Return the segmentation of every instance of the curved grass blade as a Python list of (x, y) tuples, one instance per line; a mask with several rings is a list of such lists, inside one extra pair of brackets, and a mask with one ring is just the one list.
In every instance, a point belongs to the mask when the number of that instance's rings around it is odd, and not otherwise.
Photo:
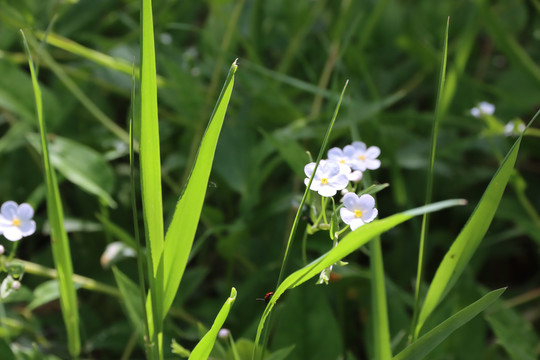
[(74, 357), (78, 356), (81, 349), (79, 327), (79, 318), (76, 293), (72, 279), (73, 273), (69, 242), (64, 225), (63, 209), (55, 173), (51, 165), (48, 148), (46, 125), (43, 118), (43, 109), (41, 93), (29, 47), (24, 33), (21, 29), (25, 49), (27, 53), (32, 80), (35, 99), (37, 116), (40, 129), (43, 160), (47, 187), (47, 211), (51, 229), (51, 245), (55, 266), (58, 272), (58, 276), (60, 291), (60, 300), (64, 322), (66, 327), (68, 338), (68, 346), (70, 354)]
[[(418, 336), (426, 320), (435, 308), (453, 286), (465, 268), (486, 233), (495, 214), (504, 191), (512, 173), (523, 135), (523, 133), (516, 141), (508, 153), (490, 182), (480, 201), (460, 233), (443, 259), (436, 272), (423, 304), (415, 330), (415, 338)], [(540, 110), (527, 125), (526, 131), (539, 115)]]
[(211, 328), (199, 342), (193, 350), (189, 358), (191, 360), (207, 360), (213, 347), (217, 337), (219, 331), (222, 327), (227, 317), (230, 310), (236, 299), (237, 292), (234, 286), (231, 290), (230, 297), (226, 301), (219, 312)]
[(420, 338), (393, 358), (393, 360), (421, 360), (457, 329), (468, 322), (498, 299), (502, 293), (507, 289), (503, 288), (491, 292), (487, 294), (480, 299), (460, 311), (443, 322)]
[[(425, 200), (425, 204), (429, 204), (432, 200), (432, 196), (435, 156), (436, 150), (438, 129), (443, 113), (443, 93), (445, 81), (448, 41), (449, 17), (447, 21), (444, 40), (442, 59), (440, 68), (439, 81), (435, 111), (435, 118), (432, 126), (431, 139), (430, 162), (429, 169), (427, 175), (427, 182)], [(409, 338), (415, 338), (414, 332), (418, 319), (420, 307), (420, 290), (423, 274), (423, 257), (426, 238), (428, 230), (429, 218), (429, 214), (424, 214), (422, 220), (416, 280), (415, 291), (415, 299), (413, 311), (413, 316)]]
[(232, 65), (204, 135), (192, 170), (183, 193), (178, 202), (170, 225), (167, 231), (163, 254), (164, 272), (163, 307), (165, 315), (172, 304), (184, 272), (193, 243), (203, 204), (208, 184), (209, 177), (212, 166), (217, 143), (234, 84), (234, 75), (238, 67), (236, 60)]
[(380, 220), (376, 220), (361, 227), (360, 231), (355, 231), (350, 233), (341, 240), (336, 247), (304, 267), (296, 271), (290, 275), (281, 283), (268, 303), (263, 314), (257, 330), (255, 345), (257, 349), (265, 322), (276, 302), (286, 290), (293, 288), (302, 284), (318, 274), (325, 268), (341, 260), (363, 245), (369, 242), (373, 238), (410, 219), (415, 216), (429, 212), (441, 210), (448, 207), (465, 204), (465, 200), (448, 200), (409, 210)]

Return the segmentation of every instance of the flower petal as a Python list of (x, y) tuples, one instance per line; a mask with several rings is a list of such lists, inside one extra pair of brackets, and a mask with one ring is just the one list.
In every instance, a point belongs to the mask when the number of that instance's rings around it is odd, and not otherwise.
[(344, 174), (339, 174), (329, 179), (328, 180), (328, 185), (332, 187), (333, 189), (337, 190), (341, 190), (347, 187), (348, 183), (349, 183), (348, 176)]
[(365, 166), (367, 169), (374, 170), (379, 168), (381, 164), (380, 160), (374, 159), (366, 159), (365, 164)]
[(32, 219), (33, 215), (34, 215), (34, 211), (31, 205), (27, 204), (28, 203), (23, 203), (18, 207), (17, 214), (18, 218), (23, 221)]
[(345, 194), (342, 200), (344, 205), (349, 211), (353, 211), (356, 210), (356, 203), (358, 199), (358, 195), (352, 192), (350, 193)]
[(363, 175), (364, 174), (360, 171), (356, 170), (348, 174), (348, 177), (349, 181), (356, 182), (360, 181), (362, 179)]
[(0, 209), (0, 212), (3, 217), (8, 220), (12, 220), (16, 217), (17, 211), (18, 206), (16, 202), (12, 201), (7, 201), (2, 204), (2, 205)]
[(334, 147), (328, 151), (328, 159), (338, 161), (338, 162), (344, 157), (343, 150), (337, 147)]
[(313, 162), (308, 164), (304, 167), (304, 172), (307, 177), (310, 178), (313, 173), (313, 171), (315, 167), (315, 163)]
[(318, 193), (322, 196), (326, 197), (330, 197), (334, 196), (337, 192), (337, 190), (330, 186), (326, 185), (325, 186), (321, 186), (318, 190)]
[(17, 241), (21, 239), (22, 237), (22, 233), (20, 229), (18, 227), (14, 226), (9, 226), (11, 227), (5, 227), (4, 230), (3, 235), (7, 240), (12, 241)]
[(372, 195), (367, 194), (363, 194), (365, 195), (360, 196), (358, 200), (358, 208), (363, 211), (365, 211), (373, 209), (375, 205), (375, 200)]
[(356, 141), (352, 143), (352, 146), (358, 151), (362, 151), (362, 152), (366, 150), (366, 144), (362, 142), (358, 141)]
[(375, 207), (371, 212), (370, 216), (367, 216), (367, 213), (365, 218), (363, 217), (362, 217), (364, 222), (367, 223), (372, 221), (376, 218), (378, 214), (378, 211)]
[(21, 232), (23, 236), (29, 236), (33, 234), (36, 230), (36, 225), (35, 221), (32, 220), (28, 221), (23, 221), (19, 227)]
[(354, 212), (351, 211), (345, 208), (341, 208), (340, 211), (340, 216), (344, 223), (346, 224), (350, 224), (355, 218)]
[(360, 227), (360, 226), (364, 225), (364, 220), (363, 222), (361, 218), (354, 218), (349, 225), (350, 225), (351, 230), (353, 231)]
[(321, 164), (321, 169), (323, 172), (325, 174), (320, 176), (328, 177), (332, 177), (340, 173), (340, 168), (339, 163), (338, 163), (334, 161), (327, 161), (323, 164)]
[(374, 159), (378, 157), (380, 155), (381, 151), (379, 147), (375, 146), (370, 146), (366, 151), (366, 153), (365, 154), (367, 158)]

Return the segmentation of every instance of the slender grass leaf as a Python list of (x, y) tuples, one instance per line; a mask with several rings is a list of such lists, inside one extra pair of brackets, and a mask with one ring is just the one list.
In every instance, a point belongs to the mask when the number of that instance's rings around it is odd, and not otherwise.
[(39, 45), (33, 36), (29, 35), (28, 40), (33, 49), (39, 49), (40, 60), (43, 61), (43, 64), (50, 68), (60, 80), (88, 111), (105, 127), (120, 139), (127, 143), (129, 139), (128, 135), (125, 130), (120, 127), (99, 108), (80, 88), (66, 73), (63, 68), (59, 65), (47, 51)]
[(216, 147), (228, 104), (230, 99), (234, 83), (234, 77), (237, 67), (236, 60), (232, 65), (203, 138), (192, 170), (185, 188), (177, 204), (173, 218), (167, 232), (163, 257), (164, 269), (163, 310), (165, 315), (172, 304), (184, 272), (193, 243), (205, 196)]
[(393, 358), (393, 360), (421, 360), (434, 349), (451, 334), (460, 327), (468, 322), (498, 299), (506, 289), (502, 288), (491, 292), (487, 294), (480, 299), (455, 314), (421, 337), (416, 341)]
[(112, 268), (115, 279), (121, 294), (123, 304), (127, 313), (129, 319), (132, 325), (141, 336), (143, 334), (144, 330), (143, 324), (145, 323), (145, 315), (143, 311), (144, 309), (142, 300), (140, 296), (140, 292), (137, 284), (136, 284), (118, 269), (117, 267), (113, 266)]
[(325, 268), (341, 260), (360, 247), (366, 244), (373, 238), (410, 219), (415, 216), (428, 212), (438, 211), (448, 207), (465, 204), (464, 200), (448, 200), (409, 210), (380, 220), (376, 220), (361, 227), (360, 230), (351, 232), (347, 235), (331, 250), (309, 264), (291, 274), (281, 283), (268, 303), (266, 307), (258, 327), (255, 343), (257, 346), (259, 341), (265, 322), (277, 300), (282, 296), (285, 291), (300, 285), (317, 275)]
[(512, 147), (489, 184), (480, 201), (460, 233), (443, 259), (436, 272), (427, 294), (419, 316), (415, 331), (415, 337), (418, 336), (427, 318), (456, 282), (476, 250), (488, 229), (495, 214), (502, 196), (512, 172), (517, 156), (522, 137), (519, 137)]
[(150, 296), (146, 304), (148, 332), (154, 347), (148, 351), (150, 358), (163, 359), (163, 354), (163, 289), (163, 265), (161, 260), (163, 252), (164, 233), (162, 199), (160, 150), (159, 135), (156, 72), (154, 36), (153, 25), (152, 0), (141, 0), (140, 57), (141, 65), (140, 88), (140, 170), (143, 214), (147, 248), (147, 260), (150, 288)]
[(41, 92), (29, 47), (24, 32), (21, 30), (25, 48), (27, 52), (28, 59), (32, 80), (36, 105), (36, 111), (40, 129), (43, 160), (47, 187), (47, 211), (51, 229), (51, 244), (53, 256), (60, 286), (60, 300), (64, 321), (68, 336), (68, 346), (70, 354), (75, 357), (79, 354), (81, 349), (79, 329), (79, 318), (75, 286), (72, 280), (73, 272), (69, 243), (66, 231), (64, 227), (64, 218), (62, 204), (55, 173), (51, 165), (48, 148), (46, 126), (43, 116), (43, 109)]
[(383, 258), (380, 237), (376, 236), (372, 241), (370, 245), (370, 261), (372, 297), (372, 302), (374, 341), (374, 351), (376, 360), (391, 360), (392, 354), (388, 316), (388, 311), (386, 293)]
[(191, 360), (207, 360), (211, 352), (217, 337), (219, 331), (222, 327), (227, 317), (230, 310), (236, 299), (237, 292), (234, 286), (231, 290), (230, 296), (224, 304), (216, 317), (214, 322), (210, 330), (206, 334), (199, 342), (193, 350), (189, 358)]
[[(429, 169), (427, 173), (427, 183), (425, 197), (425, 204), (431, 203), (432, 199), (434, 170), (435, 158), (437, 143), (437, 137), (439, 126), (444, 108), (443, 101), (443, 95), (445, 80), (448, 42), (449, 18), (448, 18), (445, 31), (442, 58), (439, 75), (439, 81), (435, 111), (435, 116), (432, 127), (431, 138), (430, 161)], [(423, 272), (423, 257), (426, 239), (428, 231), (429, 217), (427, 213), (423, 215), (422, 221), (417, 269), (417, 273), (415, 289), (415, 300), (410, 335), (415, 336), (414, 330), (417, 324), (420, 307), (420, 287), (422, 282)]]

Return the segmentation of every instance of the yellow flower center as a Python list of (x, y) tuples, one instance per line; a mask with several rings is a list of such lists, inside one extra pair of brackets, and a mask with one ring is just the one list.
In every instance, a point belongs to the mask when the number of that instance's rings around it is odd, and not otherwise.
[(12, 222), (13, 226), (18, 226), (22, 223), (21, 222), (18, 218), (14, 218)]
[(365, 155), (360, 155), (359, 154), (358, 159), (364, 161), (366, 159)]
[(361, 218), (362, 216), (362, 211), (360, 210), (355, 210), (354, 212), (354, 216), (357, 218)]
[(328, 183), (328, 179), (326, 178), (322, 178), (321, 181), (321, 185), (327, 185)]
[(343, 159), (338, 162), (344, 164), (347, 162)]

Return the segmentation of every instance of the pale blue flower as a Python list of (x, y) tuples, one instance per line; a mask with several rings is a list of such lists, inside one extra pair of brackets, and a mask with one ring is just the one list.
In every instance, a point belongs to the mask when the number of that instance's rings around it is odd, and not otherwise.
[(19, 205), (13, 201), (8, 201), (3, 203), (0, 209), (0, 233), (7, 239), (11, 241), (17, 241), (26, 236), (32, 235), (36, 229), (36, 223), (32, 219), (34, 212), (33, 208), (29, 204), (25, 203)]
[(375, 207), (375, 200), (371, 195), (365, 194), (359, 197), (356, 193), (347, 193), (343, 198), (344, 207), (340, 209), (340, 215), (343, 221), (350, 226), (351, 230), (355, 230), (366, 223), (373, 221), (378, 214), (378, 211)]

